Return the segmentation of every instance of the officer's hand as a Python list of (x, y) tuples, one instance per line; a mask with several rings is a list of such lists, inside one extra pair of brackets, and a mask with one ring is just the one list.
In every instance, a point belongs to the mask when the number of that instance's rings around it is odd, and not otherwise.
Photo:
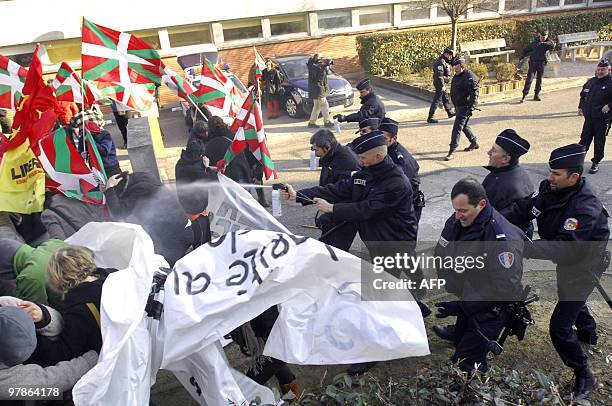
[(324, 213), (332, 213), (333, 211), (333, 204), (332, 204), (321, 198), (314, 198), (313, 200), (318, 210)]
[(438, 302), (434, 304), (437, 308), (436, 318), (445, 318), (451, 316), (455, 316), (459, 315), (461, 310), (459, 302), (455, 301), (449, 301), (445, 302)]
[(606, 113), (610, 112), (610, 108), (609, 105), (604, 105), (601, 111), (603, 112), (601, 113), (608, 114)]
[(284, 200), (295, 200), (297, 195), (296, 192), (292, 186), (288, 184), (286, 184), (286, 191), (285, 189), (281, 189), (281, 194)]
[(583, 116), (583, 112), (582, 109), (578, 109), (578, 114), (579, 116)]
[(343, 122), (345, 121), (345, 117), (341, 114), (339, 114), (332, 117), (335, 119), (339, 122)]

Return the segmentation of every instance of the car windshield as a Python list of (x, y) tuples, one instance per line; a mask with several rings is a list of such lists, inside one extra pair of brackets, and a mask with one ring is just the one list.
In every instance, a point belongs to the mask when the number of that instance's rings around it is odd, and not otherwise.
[(309, 58), (305, 57), (298, 59), (292, 59), (280, 62), (280, 65), (288, 78), (290, 80), (308, 78), (308, 68), (306, 64)]
[(178, 57), (177, 61), (181, 67), (181, 68), (185, 69), (191, 67), (197, 66), (201, 66), (205, 58), (212, 62), (213, 64), (217, 64), (219, 61), (219, 56), (218, 52), (200, 52), (202, 53), (197, 53), (185, 55)]

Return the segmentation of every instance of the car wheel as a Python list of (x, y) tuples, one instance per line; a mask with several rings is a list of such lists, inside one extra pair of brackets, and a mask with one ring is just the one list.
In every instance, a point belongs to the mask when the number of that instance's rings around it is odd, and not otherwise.
[(285, 109), (289, 117), (294, 118), (298, 117), (300, 114), (300, 107), (296, 101), (293, 97), (294, 96), (290, 96), (285, 99)]

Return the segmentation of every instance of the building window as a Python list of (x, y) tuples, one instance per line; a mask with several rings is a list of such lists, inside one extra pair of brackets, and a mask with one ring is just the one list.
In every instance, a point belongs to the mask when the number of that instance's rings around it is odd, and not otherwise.
[(161, 48), (158, 30), (156, 29), (150, 29), (152, 30), (147, 30), (133, 31), (129, 33), (135, 35), (150, 45), (153, 49), (160, 50)]
[(179, 27), (167, 28), (170, 45), (173, 48), (199, 44), (212, 43), (210, 28), (210, 24), (197, 24), (193, 25), (188, 25)]
[(230, 41), (263, 38), (263, 33), (262, 28), (261, 19), (245, 19), (243, 20), (231, 21), (223, 22), (222, 25), (224, 41)]
[(531, 4), (531, 0), (506, 0), (504, 8), (505, 11), (523, 10), (527, 10), (530, 8)]
[(270, 28), (272, 36), (277, 36), (290, 34), (294, 34), (307, 33), (307, 28), (306, 15), (301, 14), (301, 15), (280, 16), (274, 17), (270, 17)]
[(361, 8), (359, 10), (359, 22), (360, 26), (374, 25), (381, 24), (387, 24), (391, 22), (391, 10), (389, 6), (384, 5), (382, 6), (377, 6)]
[(61, 40), (45, 42), (44, 46), (50, 63), (54, 64), (58, 64), (64, 61), (68, 62), (75, 61), (80, 61), (81, 57), (81, 38), (74, 38), (76, 39)]
[(560, 1), (561, 0), (537, 0), (537, 8), (554, 7), (559, 7)]
[(495, 1), (489, 1), (475, 5), (473, 9), (473, 13), (497, 13), (498, 11), (499, 5), (497, 0), (493, 0)]
[(586, 0), (565, 0), (564, 4), (567, 5), (574, 5), (585, 4), (586, 2)]
[(16, 54), (12, 55), (8, 55), (7, 58), (20, 65), (24, 67), (28, 67), (33, 57), (33, 52), (29, 52), (29, 53)]
[(352, 15), (350, 10), (330, 10), (328, 11), (323, 11), (317, 12), (318, 26), (318, 30), (330, 30), (342, 28), (350, 28), (352, 25)]
[(437, 18), (448, 18), (449, 16), (445, 9), (444, 9), (439, 5), (438, 4), (437, 11)]
[(401, 13), (400, 15), (401, 21), (405, 21), (423, 19), (430, 19), (430, 8), (429, 4), (420, 2), (416, 2), (406, 3), (401, 5)]

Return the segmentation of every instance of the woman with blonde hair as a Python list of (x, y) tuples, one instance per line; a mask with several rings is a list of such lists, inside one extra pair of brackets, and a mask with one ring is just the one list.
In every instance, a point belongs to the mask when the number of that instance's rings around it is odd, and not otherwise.
[[(68, 245), (57, 250), (50, 259), (47, 270), (49, 285), (64, 295), (64, 308), (62, 315), (64, 322), (64, 327), (57, 340), (53, 341), (43, 337), (38, 338), (37, 348), (33, 357), (40, 365), (50, 365), (80, 356), (91, 349), (99, 353), (102, 345), (99, 311), (103, 284), (106, 278), (115, 269), (104, 269), (96, 267), (93, 252), (86, 248), (73, 245)], [(49, 322), (49, 314), (43, 306), (39, 306), (41, 310), (39, 320), (34, 320), (39, 327)]]

